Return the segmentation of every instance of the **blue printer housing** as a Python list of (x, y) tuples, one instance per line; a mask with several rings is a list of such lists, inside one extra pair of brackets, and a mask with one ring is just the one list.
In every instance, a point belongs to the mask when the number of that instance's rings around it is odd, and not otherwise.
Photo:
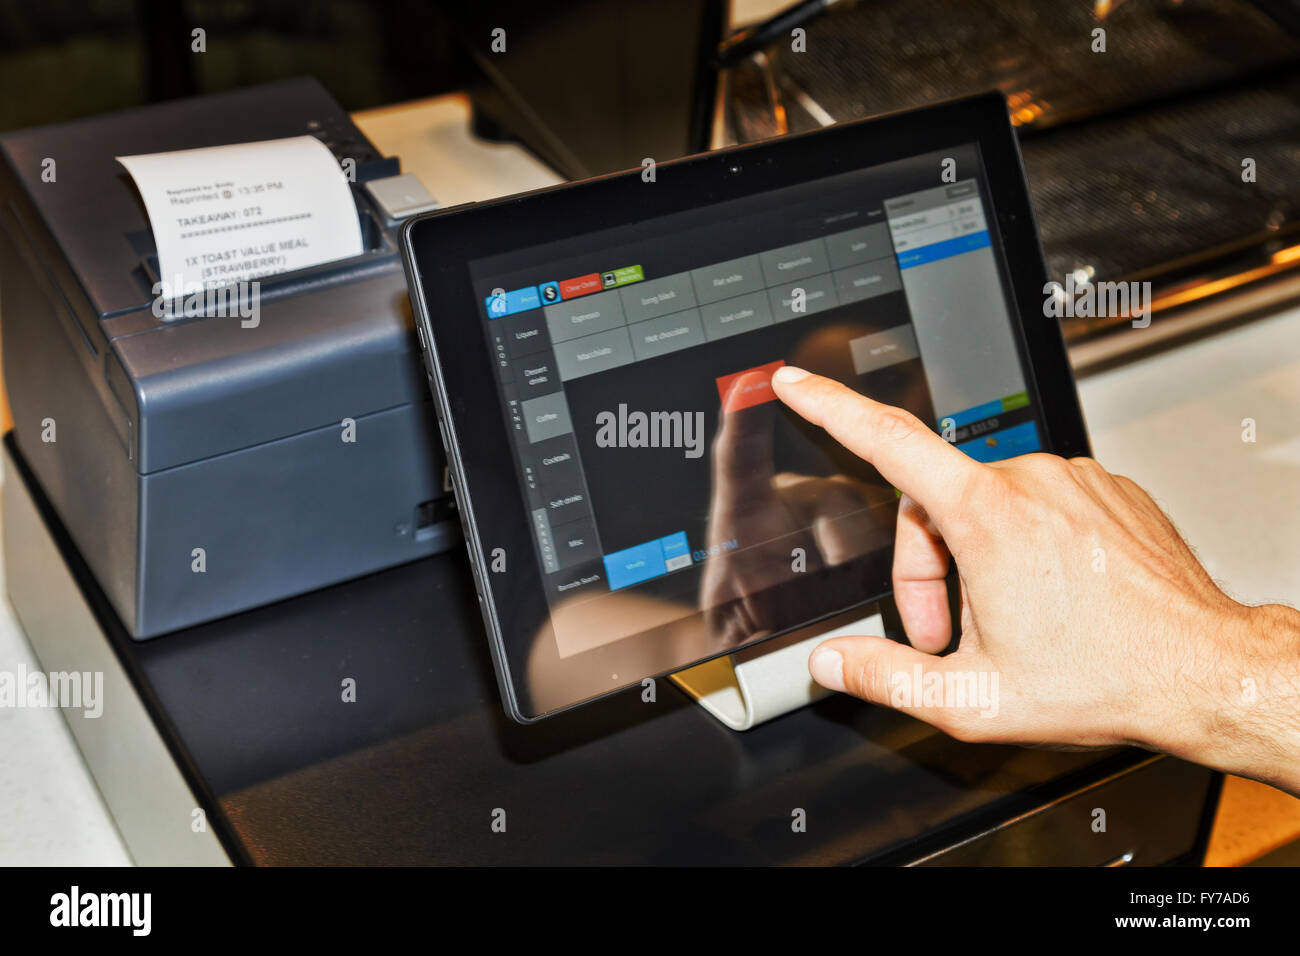
[[(459, 543), (433, 412), (413, 328), (393, 223), (371, 199), (363, 183), (399, 173), (397, 159), (383, 159), (318, 82), (304, 79), (163, 104), (0, 136), (0, 340), (17, 444), (131, 635), (145, 639), (417, 558)], [(243, 328), (239, 317), (157, 318), (152, 310), (157, 258), (147, 217), (133, 182), (113, 157), (304, 135), (317, 135), (340, 157), (356, 160), (355, 197), (366, 251), (363, 255), (262, 280), (260, 323)], [(345, 418), (355, 421), (354, 442), (343, 441)]]

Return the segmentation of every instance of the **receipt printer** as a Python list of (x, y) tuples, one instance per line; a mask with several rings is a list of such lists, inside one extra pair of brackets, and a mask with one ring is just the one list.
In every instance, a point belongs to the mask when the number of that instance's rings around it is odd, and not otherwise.
[[(459, 542), (396, 242), (401, 208), (383, 198), (410, 194), (384, 186), (401, 172), (397, 158), (383, 158), (318, 82), (295, 80), (0, 135), (0, 341), (17, 445), (131, 636), (149, 638), (430, 554)], [(262, 278), (256, 328), (239, 315), (157, 309), (158, 254), (141, 196), (116, 157), (301, 136), (319, 137), (348, 171), (362, 235), (361, 255)]]

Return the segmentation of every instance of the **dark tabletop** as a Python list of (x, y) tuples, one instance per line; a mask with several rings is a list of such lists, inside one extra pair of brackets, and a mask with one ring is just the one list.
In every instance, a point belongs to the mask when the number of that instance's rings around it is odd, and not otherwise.
[[(997, 817), (1026, 809), (1068, 783), (1064, 777), (1105, 757), (961, 744), (909, 718), (846, 699), (830, 699), (742, 734), (723, 728), (667, 681), (658, 681), (657, 702), (644, 703), (639, 688), (531, 726), (515, 725), (502, 712), (468, 568), (459, 550), (141, 645), (119, 638), (162, 705), (204, 785), (221, 805), (238, 853), (259, 863), (689, 863), (848, 862), (951, 840)], [(806, 811), (806, 832), (791, 829), (795, 809)], [(355, 680), (356, 702), (344, 702), (343, 681)], [(506, 833), (492, 832), (497, 809), (505, 810)]]

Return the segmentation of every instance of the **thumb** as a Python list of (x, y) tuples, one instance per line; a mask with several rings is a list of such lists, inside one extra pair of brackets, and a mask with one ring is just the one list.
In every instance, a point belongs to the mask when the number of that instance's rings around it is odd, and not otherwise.
[(997, 716), (997, 680), (979, 680), (979, 672), (960, 669), (962, 661), (956, 654), (939, 658), (883, 637), (871, 636), (849, 636), (829, 640), (817, 646), (809, 659), (809, 671), (815, 681), (830, 690), (850, 694), (869, 702), (894, 708), (956, 735), (961, 727), (970, 727), (972, 717)]

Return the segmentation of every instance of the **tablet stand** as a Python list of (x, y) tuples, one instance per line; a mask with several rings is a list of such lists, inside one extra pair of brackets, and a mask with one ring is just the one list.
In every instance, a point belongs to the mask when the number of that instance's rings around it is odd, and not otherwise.
[(670, 675), (671, 679), (711, 715), (732, 730), (742, 731), (812, 703), (832, 693), (813, 681), (808, 671), (807, 662), (812, 650), (823, 641), (837, 636), (866, 634), (884, 636), (885, 630), (879, 606), (872, 605), (822, 623), (692, 667)]

